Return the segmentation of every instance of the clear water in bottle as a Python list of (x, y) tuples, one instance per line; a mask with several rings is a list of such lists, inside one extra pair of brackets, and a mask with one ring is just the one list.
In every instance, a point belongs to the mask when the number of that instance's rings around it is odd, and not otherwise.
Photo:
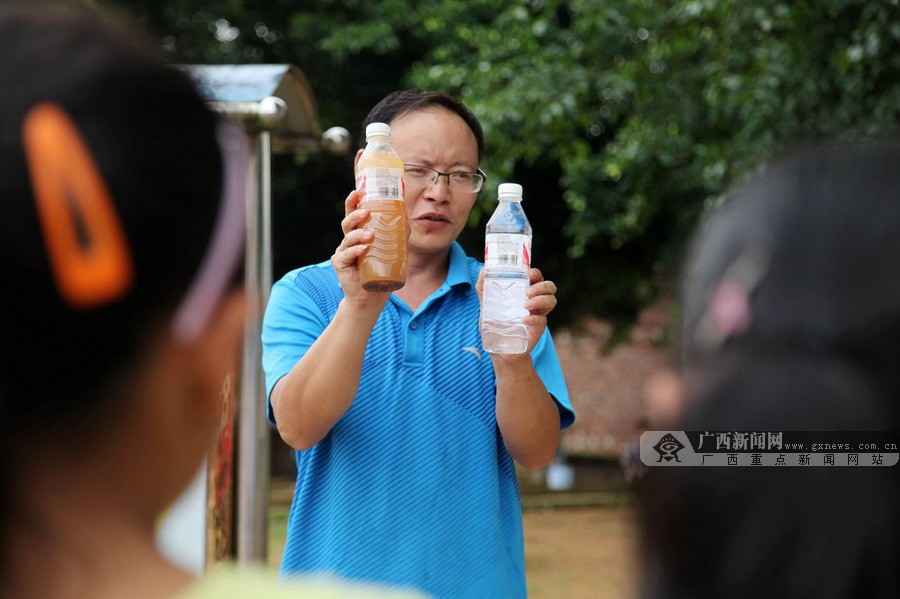
[(523, 319), (530, 313), (524, 307), (529, 280), (532, 229), (521, 206), (523, 188), (517, 184), (500, 184), (499, 189), (499, 205), (486, 226), (485, 275), (481, 321), (482, 341), (485, 350), (492, 353), (511, 354), (521, 354), (527, 350), (528, 334)]

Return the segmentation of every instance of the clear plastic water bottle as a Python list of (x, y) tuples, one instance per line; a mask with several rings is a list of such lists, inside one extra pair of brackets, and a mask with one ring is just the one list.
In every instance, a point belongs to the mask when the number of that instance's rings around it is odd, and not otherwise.
[(498, 200), (499, 204), (486, 226), (485, 271), (481, 325), (483, 347), (487, 352), (503, 354), (519, 354), (526, 352), (528, 340), (527, 328), (523, 320), (530, 312), (524, 307), (529, 281), (532, 229), (522, 208), (522, 186), (514, 183), (504, 183), (499, 186)]

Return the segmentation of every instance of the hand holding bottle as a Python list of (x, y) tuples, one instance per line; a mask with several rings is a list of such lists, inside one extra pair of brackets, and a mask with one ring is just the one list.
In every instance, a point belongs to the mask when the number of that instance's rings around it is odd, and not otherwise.
[(360, 284), (359, 258), (365, 254), (374, 238), (374, 232), (360, 227), (370, 216), (369, 210), (359, 206), (360, 194), (354, 190), (345, 198), (345, 218), (340, 222), (344, 237), (331, 258), (332, 265), (338, 278), (346, 300), (350, 303), (360, 307), (372, 307), (380, 312), (390, 296), (390, 292), (374, 292), (365, 290)]
[[(524, 306), (529, 314), (522, 319), (527, 335), (527, 345), (524, 355), (529, 354), (545, 331), (547, 327), (547, 317), (557, 304), (557, 299), (555, 295), (557, 287), (553, 281), (545, 280), (540, 270), (532, 267), (529, 272), (529, 280), (530, 284), (526, 292), (526, 299)], [(483, 302), (483, 292), (485, 271), (481, 271), (476, 287), (479, 297)], [(519, 354), (495, 354), (507, 358), (515, 358)]]

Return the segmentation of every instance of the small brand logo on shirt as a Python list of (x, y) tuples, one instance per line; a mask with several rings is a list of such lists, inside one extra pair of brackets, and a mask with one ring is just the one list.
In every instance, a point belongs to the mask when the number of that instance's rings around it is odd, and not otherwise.
[(466, 347), (461, 348), (463, 352), (464, 351), (470, 352), (473, 354), (480, 360), (482, 356), (480, 352), (476, 347), (472, 347), (468, 346)]

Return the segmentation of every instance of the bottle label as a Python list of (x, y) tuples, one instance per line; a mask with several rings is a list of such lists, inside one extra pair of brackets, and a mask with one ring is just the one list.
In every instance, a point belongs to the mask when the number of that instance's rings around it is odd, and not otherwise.
[(399, 168), (377, 167), (369, 167), (361, 170), (356, 178), (357, 190), (361, 195), (361, 202), (373, 200), (402, 200), (404, 190), (402, 176), (403, 170)]
[(519, 268), (527, 271), (530, 267), (531, 237), (524, 234), (506, 234), (494, 233), (486, 236), (485, 257), (485, 267), (490, 268)]

